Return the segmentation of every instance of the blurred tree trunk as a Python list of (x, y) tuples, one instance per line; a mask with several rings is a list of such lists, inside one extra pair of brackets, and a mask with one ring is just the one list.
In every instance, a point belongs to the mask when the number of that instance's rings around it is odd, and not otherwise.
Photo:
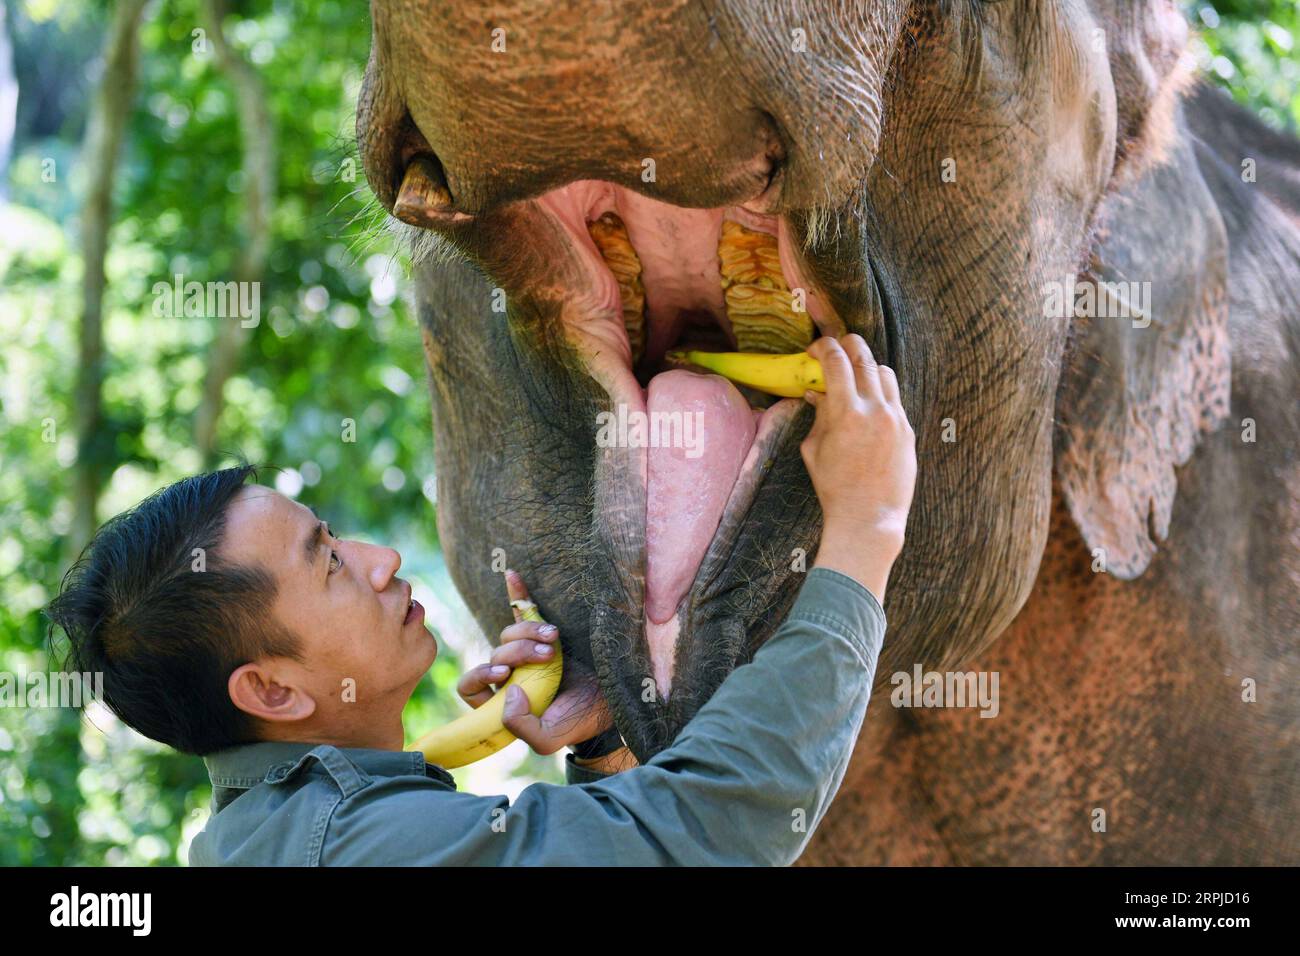
[(121, 0), (114, 6), (103, 56), (103, 73), (89, 113), (80, 160), (87, 172), (86, 194), (81, 214), (81, 241), (84, 270), (77, 381), (74, 395), (78, 453), (72, 480), (73, 516), (67, 546), (73, 556), (81, 550), (96, 529), (98, 497), (114, 454), (105, 437), (102, 397), (103, 370), (103, 298), (106, 284), (105, 262), (111, 217), (112, 187), (136, 81), (139, 27), (147, 0)]
[[(80, 223), (83, 266), (83, 295), (74, 412), (77, 434), (77, 456), (72, 475), (72, 523), (64, 545), (69, 561), (77, 555), (95, 532), (100, 491), (113, 463), (114, 450), (105, 434), (102, 397), (103, 374), (103, 300), (106, 283), (105, 262), (112, 211), (112, 188), (136, 82), (139, 27), (147, 0), (120, 0), (114, 8), (103, 53), (103, 72), (89, 112), (79, 161), (88, 173)], [(82, 842), (78, 820), (85, 798), (76, 783), (82, 759), (80, 743), (81, 713), (73, 708), (58, 708), (53, 727), (44, 732), (52, 754), (57, 754), (57, 776), (72, 783), (62, 789), (48, 820), (51, 830), (63, 835), (58, 845), (63, 858), (49, 861), (63, 865), (85, 864), (81, 858)], [(42, 776), (51, 778), (54, 769)]]
[[(236, 282), (260, 283), (265, 273), (271, 246), (271, 223), (277, 186), (275, 130), (270, 112), (266, 88), (259, 73), (230, 46), (224, 34), (224, 20), (228, 12), (226, 0), (203, 0), (203, 16), (219, 65), (234, 90), (242, 139), (242, 180), (244, 192), (243, 245), (236, 266)], [(222, 409), (225, 384), (234, 372), (247, 331), (237, 317), (216, 317), (217, 325), (210, 348), (204, 389), (195, 417), (195, 442), (208, 468), (217, 462), (216, 433)]]
[(8, 200), (8, 169), (12, 156), (16, 117), (16, 109), (19, 90), (13, 62), (13, 48), (9, 32), (9, 12), (6, 0), (0, 0), (0, 203)]

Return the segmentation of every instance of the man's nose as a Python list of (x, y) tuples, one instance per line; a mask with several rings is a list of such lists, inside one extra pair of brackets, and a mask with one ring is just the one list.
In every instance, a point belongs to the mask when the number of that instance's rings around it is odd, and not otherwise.
[(365, 550), (365, 559), (368, 569), (368, 575), (372, 588), (377, 592), (382, 592), (388, 587), (401, 565), (401, 556), (395, 549), (384, 547), (364, 544), (359, 546)]

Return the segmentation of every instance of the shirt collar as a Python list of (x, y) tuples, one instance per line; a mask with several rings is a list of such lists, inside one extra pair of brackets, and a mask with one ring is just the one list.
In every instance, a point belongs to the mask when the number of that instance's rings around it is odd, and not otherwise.
[[(283, 780), (288, 771), (303, 762), (303, 758), (321, 744), (266, 741), (232, 747), (207, 755), (204, 759), (213, 787), (249, 789), (261, 783)], [(426, 763), (422, 754), (415, 752), (341, 747), (337, 749), (363, 772), (375, 777), (423, 775), (455, 788), (454, 778), (442, 768)]]

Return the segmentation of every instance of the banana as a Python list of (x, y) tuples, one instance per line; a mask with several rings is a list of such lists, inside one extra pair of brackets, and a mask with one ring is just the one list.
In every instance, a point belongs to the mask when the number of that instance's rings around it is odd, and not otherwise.
[(734, 352), (711, 352), (692, 350), (672, 350), (665, 355), (669, 362), (689, 363), (719, 374), (734, 382), (777, 396), (799, 398), (808, 390), (825, 392), (825, 379), (819, 362), (805, 352), (782, 354)]
[[(423, 736), (405, 749), (422, 751), (427, 762), (449, 769), (461, 767), (490, 756), (514, 741), (516, 737), (502, 725), (506, 691), (509, 686), (520, 686), (528, 696), (531, 713), (540, 717), (556, 696), (561, 680), (563, 665), (561, 648), (557, 640), (553, 659), (543, 664), (528, 664), (515, 668), (506, 684), (488, 701), (469, 713)], [(519, 611), (523, 619), (544, 623), (534, 602), (525, 600), (515, 600), (510, 604)]]

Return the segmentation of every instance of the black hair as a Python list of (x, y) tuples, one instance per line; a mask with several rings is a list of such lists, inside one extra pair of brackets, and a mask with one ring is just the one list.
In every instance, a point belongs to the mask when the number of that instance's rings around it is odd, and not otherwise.
[(64, 578), (60, 592), (45, 612), (68, 636), (69, 650), (63, 667), (70, 672), (103, 673), (103, 701), (120, 719), (143, 734), (183, 752), (200, 755), (256, 740), (256, 721), (232, 703), (226, 684), (233, 669), (265, 655), (300, 659), (297, 638), (273, 620), (271, 610), (277, 587), (268, 570), (223, 561), (220, 552), (228, 506), (256, 469), (246, 464), (185, 479), (162, 489), (102, 526)]

